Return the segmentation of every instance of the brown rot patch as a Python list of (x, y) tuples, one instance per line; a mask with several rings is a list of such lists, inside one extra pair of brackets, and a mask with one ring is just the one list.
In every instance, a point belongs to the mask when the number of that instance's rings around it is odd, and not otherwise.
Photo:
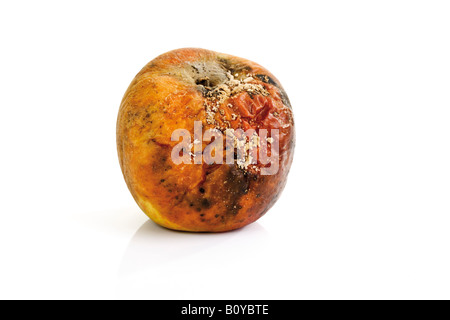
[(209, 208), (210, 208), (211, 204), (209, 200), (205, 198), (206, 199), (202, 199), (201, 202), (202, 207), (206, 209)]
[(280, 88), (280, 93), (283, 104), (291, 109), (292, 109), (292, 107), (289, 99), (286, 92), (285, 93), (284, 89)]
[(261, 74), (257, 74), (256, 77), (265, 83), (271, 84), (272, 85), (278, 88), (279, 88), (279, 85), (269, 76)]
[(225, 58), (218, 58), (218, 61), (222, 67), (224, 69), (228, 72), (231, 72), (231, 74), (242, 73), (249, 73), (251, 70), (252, 69), (248, 66), (243, 64), (239, 64), (233, 63), (229, 60)]
[(230, 169), (227, 174), (226, 177), (225, 189), (224, 190), (228, 199), (227, 204), (228, 214), (236, 215), (242, 207), (239, 203), (242, 197), (248, 193), (250, 185), (250, 176), (240, 169), (234, 166), (229, 166)]
[(157, 148), (159, 152), (155, 152), (152, 156), (152, 169), (154, 174), (161, 177), (159, 180), (162, 185), (166, 181), (164, 177), (166, 176), (166, 172), (172, 168), (171, 163), (172, 162), (167, 160), (170, 159), (170, 148), (166, 146), (162, 146), (154, 141), (152, 141), (155, 139), (151, 139), (147, 142), (152, 145), (152, 148)]
[(214, 202), (215, 203), (213, 199), (202, 194), (192, 194), (191, 192), (190, 196), (183, 198), (184, 204), (190, 208), (194, 209), (198, 212), (202, 212), (213, 207)]

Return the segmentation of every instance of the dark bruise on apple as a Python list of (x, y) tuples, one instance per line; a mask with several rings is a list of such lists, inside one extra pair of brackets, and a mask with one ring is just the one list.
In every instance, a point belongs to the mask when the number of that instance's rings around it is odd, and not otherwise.
[[(275, 203), (284, 187), (292, 161), (295, 142), (293, 115), (289, 100), (279, 81), (268, 71), (259, 65), (248, 60), (207, 50), (190, 48), (171, 51), (156, 58), (143, 68), (132, 82), (125, 94), (120, 107), (117, 126), (117, 142), (120, 164), (127, 184), (134, 198), (143, 211), (158, 224), (171, 229), (198, 232), (221, 232), (240, 228), (259, 219)], [(186, 129), (193, 133), (194, 121), (202, 121), (204, 130), (215, 128), (223, 132), (227, 129), (269, 129), (279, 129), (279, 171), (273, 175), (260, 175), (260, 164), (243, 167), (236, 164), (173, 164), (171, 157), (172, 148), (179, 142), (171, 141), (172, 132), (177, 129)], [(202, 142), (203, 149), (209, 142)]]

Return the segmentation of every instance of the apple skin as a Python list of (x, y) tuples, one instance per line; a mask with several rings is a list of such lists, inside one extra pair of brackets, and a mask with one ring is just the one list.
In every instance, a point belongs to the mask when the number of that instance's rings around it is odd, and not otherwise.
[[(168, 52), (156, 58), (145, 66), (132, 81), (122, 100), (117, 123), (117, 143), (119, 159), (124, 177), (130, 191), (140, 208), (157, 224), (170, 229), (195, 232), (222, 232), (241, 228), (257, 220), (271, 208), (284, 188), (293, 158), (295, 142), (295, 133), (292, 110), (287, 96), (278, 80), (263, 67), (246, 59), (202, 49), (186, 48)], [(182, 128), (193, 132), (194, 121), (202, 121), (204, 130), (215, 126), (206, 122), (205, 97), (205, 87), (215, 86), (227, 80), (227, 72), (237, 76), (241, 80), (250, 76), (270, 94), (266, 97), (258, 96), (243, 92), (227, 100), (225, 105), (233, 108), (227, 109), (226, 117), (232, 111), (240, 115), (236, 121), (230, 121), (232, 128), (260, 128), (280, 130), (279, 171), (274, 175), (262, 175), (254, 171), (246, 171), (233, 164), (185, 164), (175, 165), (171, 158), (172, 148), (179, 142), (171, 140), (172, 131)], [(223, 117), (217, 116), (217, 122), (223, 121)], [(257, 115), (254, 110), (265, 110)], [(208, 83), (203, 82), (207, 74)], [(203, 141), (203, 148), (208, 144)]]

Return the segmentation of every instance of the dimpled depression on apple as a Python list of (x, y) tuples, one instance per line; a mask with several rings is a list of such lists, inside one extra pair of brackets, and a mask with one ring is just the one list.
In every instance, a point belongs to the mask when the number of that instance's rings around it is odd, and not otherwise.
[(117, 144), (120, 163), (124, 177), (130, 191), (140, 208), (155, 222), (169, 229), (197, 232), (221, 232), (237, 229), (256, 221), (268, 211), (278, 199), (285, 185), (293, 158), (295, 142), (295, 132), (292, 109), (287, 95), (280, 83), (270, 72), (258, 64), (242, 58), (203, 49), (188, 48), (176, 50), (160, 55), (145, 66), (135, 77), (125, 94), (120, 107), (117, 125)]

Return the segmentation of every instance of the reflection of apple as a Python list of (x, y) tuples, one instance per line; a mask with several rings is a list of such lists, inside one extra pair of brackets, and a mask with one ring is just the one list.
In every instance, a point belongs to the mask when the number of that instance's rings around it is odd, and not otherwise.
[[(178, 230), (204, 232), (217, 232), (237, 229), (257, 220), (275, 203), (284, 187), (293, 156), (295, 137), (292, 110), (287, 96), (277, 79), (268, 71), (254, 62), (228, 55), (201, 49), (181, 49), (169, 52), (158, 57), (145, 66), (133, 81), (125, 94), (120, 108), (117, 127), (117, 141), (120, 164), (129, 189), (142, 210), (155, 222), (165, 227)], [(185, 129), (192, 133), (192, 141), (200, 145), (200, 151), (205, 149), (209, 142), (194, 140), (194, 121), (202, 121), (203, 131), (214, 128), (223, 133), (228, 129), (253, 129), (258, 133), (260, 129), (268, 129), (269, 137), (265, 143), (266, 147), (274, 141), (270, 135), (271, 129), (279, 129), (279, 154), (276, 174), (262, 175), (261, 170), (275, 164), (239, 163), (239, 158), (232, 164), (183, 163), (175, 164), (171, 157), (172, 150), (180, 142), (170, 140), (175, 129)]]

